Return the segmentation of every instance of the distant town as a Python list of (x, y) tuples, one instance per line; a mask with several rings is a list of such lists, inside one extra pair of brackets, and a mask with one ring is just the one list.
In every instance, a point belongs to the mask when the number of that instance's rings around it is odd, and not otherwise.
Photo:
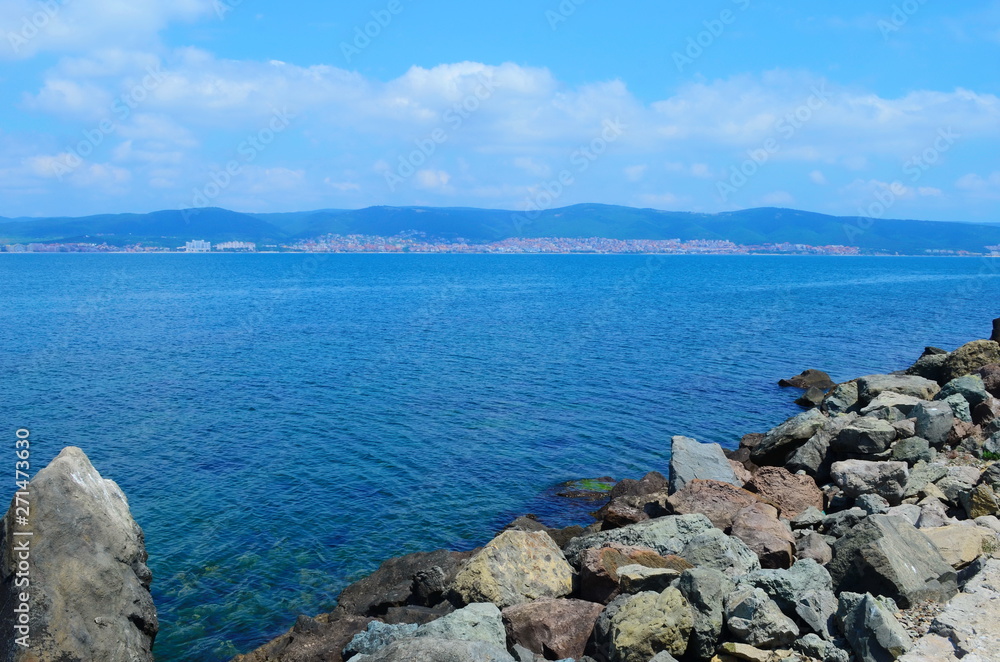
[[(137, 243), (125, 246), (91, 243), (45, 243), (9, 244), (1, 247), (5, 253), (241, 253), (264, 252), (291, 253), (336, 253), (509, 254), (668, 254), (737, 255), (760, 254), (825, 255), (862, 255), (862, 251), (857, 247), (838, 245), (815, 246), (791, 243), (768, 243), (756, 245), (744, 245), (725, 240), (625, 240), (602, 238), (511, 238), (496, 242), (480, 243), (459, 239), (450, 241), (430, 239), (419, 232), (388, 237), (369, 235), (345, 235), (331, 234), (287, 244), (257, 244), (252, 242), (230, 241), (213, 244), (203, 240), (193, 240), (174, 248)], [(925, 254), (962, 256), (977, 255), (968, 251), (928, 250)]]

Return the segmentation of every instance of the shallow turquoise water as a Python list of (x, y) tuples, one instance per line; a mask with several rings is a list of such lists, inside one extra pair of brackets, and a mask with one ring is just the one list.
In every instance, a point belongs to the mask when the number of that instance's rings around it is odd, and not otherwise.
[(349, 255), (2, 255), (0, 261), (0, 415), (10, 439), (18, 426), (31, 428), (35, 463), (40, 467), (66, 445), (82, 446), (102, 473), (121, 484), (146, 535), (162, 629), (155, 648), (159, 660), (221, 661), (261, 643), (291, 626), (296, 614), (328, 611), (340, 589), (390, 556), (438, 547), (467, 548), (481, 544), (517, 513), (534, 512), (555, 524), (576, 519), (579, 511), (544, 496), (555, 482), (592, 475), (637, 476), (650, 469), (667, 470), (669, 436), (679, 433), (732, 446), (745, 432), (762, 431), (796, 412), (793, 394), (775, 387), (776, 380), (816, 366), (841, 379), (904, 367), (929, 343), (950, 348), (987, 334), (1000, 311), (1000, 261), (913, 258)]

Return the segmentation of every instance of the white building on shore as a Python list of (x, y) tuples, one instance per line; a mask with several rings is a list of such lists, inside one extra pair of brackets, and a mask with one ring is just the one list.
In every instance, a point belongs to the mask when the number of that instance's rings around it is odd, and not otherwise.
[(249, 242), (230, 241), (230, 242), (217, 243), (213, 248), (217, 251), (255, 252), (257, 248), (255, 243)]
[(211, 251), (211, 242), (200, 240), (194, 240), (186, 243), (185, 246), (185, 252), (192, 253), (203, 253)]

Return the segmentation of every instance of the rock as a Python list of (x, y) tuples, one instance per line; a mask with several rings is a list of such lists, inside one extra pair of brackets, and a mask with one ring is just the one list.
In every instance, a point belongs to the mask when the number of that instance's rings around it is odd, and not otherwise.
[(913, 415), (916, 420), (916, 435), (925, 439), (934, 447), (940, 447), (945, 444), (954, 424), (954, 414), (950, 406), (943, 403), (922, 403), (913, 409)]
[(825, 391), (833, 388), (835, 384), (827, 373), (821, 370), (809, 369), (794, 377), (780, 380), (778, 384), (782, 387), (793, 387), (803, 389), (816, 388)]
[(786, 421), (770, 431), (763, 438), (751, 451), (751, 459), (758, 464), (784, 464), (787, 455), (803, 444), (827, 424), (827, 419), (818, 409), (812, 409), (796, 416)]
[(738, 577), (760, 568), (760, 559), (740, 538), (728, 536), (719, 529), (712, 528), (691, 539), (679, 555), (696, 567), (709, 568), (719, 570), (732, 577)]
[(968, 343), (951, 353), (943, 365), (942, 377), (945, 382), (976, 372), (987, 365), (1000, 363), (1000, 344), (990, 340), (981, 340)]
[(606, 604), (618, 596), (620, 583), (619, 570), (630, 565), (640, 565), (645, 567), (673, 569), (678, 573), (693, 566), (678, 556), (664, 557), (649, 549), (625, 546), (612, 543), (607, 547), (584, 550), (581, 555), (581, 567), (579, 585), (579, 595), (585, 600)]
[[(415, 603), (430, 606), (440, 601), (449, 584), (454, 578), (461, 563), (467, 556), (443, 550), (433, 552), (412, 554), (387, 560), (373, 573), (344, 589), (338, 599), (338, 606), (348, 613), (363, 616), (379, 616), (385, 614), (389, 608)], [(415, 585), (415, 580), (419, 575), (421, 580)]]
[(654, 471), (648, 473), (639, 480), (625, 479), (617, 483), (610, 492), (610, 501), (596, 513), (596, 517), (603, 521), (603, 529), (609, 529), (616, 528), (664, 514), (664, 513), (647, 510), (646, 505), (651, 500), (644, 498), (661, 493), (666, 492), (668, 488), (668, 482), (662, 474)]
[(891, 392), (886, 392), (881, 394), (870, 402), (868, 405), (861, 409), (861, 414), (867, 417), (879, 411), (879, 410), (892, 408), (901, 411), (904, 415), (909, 416), (916, 405), (924, 401), (912, 396)]
[(908, 465), (904, 462), (872, 462), (860, 460), (848, 460), (834, 463), (831, 468), (831, 475), (834, 483), (844, 491), (848, 496), (856, 498), (864, 494), (876, 494), (883, 497), (891, 504), (899, 504), (902, 498), (908, 478)]
[(832, 440), (831, 447), (835, 452), (846, 454), (861, 454), (868, 455), (881, 453), (889, 449), (892, 443), (896, 438), (896, 430), (892, 425), (883, 420), (867, 418), (861, 418), (845, 428)]
[(916, 527), (923, 513), (922, 508), (914, 504), (903, 504), (889, 509), (886, 514), (897, 518), (903, 520)]
[(937, 528), (948, 525), (951, 522), (947, 514), (947, 506), (935, 497), (927, 497), (918, 504), (920, 508), (921, 513), (915, 526), (921, 529), (926, 529)]
[(832, 590), (810, 590), (800, 594), (795, 604), (795, 613), (804, 624), (812, 631), (831, 641), (837, 636), (838, 632), (836, 617), (838, 606), (838, 599)]
[(911, 367), (906, 370), (906, 374), (915, 375), (929, 379), (938, 383), (943, 383), (944, 366), (948, 356), (947, 352), (942, 354), (926, 354), (918, 359)]
[(456, 577), (452, 591), (463, 604), (490, 602), (502, 608), (546, 597), (561, 597), (570, 594), (573, 588), (573, 570), (551, 538), (543, 532), (506, 531), (500, 534), (469, 560)]
[(420, 626), (415, 632), (413, 636), (465, 641), (481, 641), (501, 648), (506, 645), (506, 633), (501, 612), (496, 605), (488, 603), (474, 603), (431, 622)]
[(851, 662), (850, 654), (846, 651), (841, 649), (831, 642), (827, 641), (812, 633), (808, 633), (795, 642), (794, 649), (816, 660), (820, 660), (823, 662)]
[(834, 557), (827, 567), (833, 579), (835, 592), (861, 590), (892, 598), (904, 608), (923, 601), (944, 602), (957, 592), (957, 579), (954, 571), (927, 537), (906, 521), (889, 515), (873, 515), (862, 521), (834, 544)]
[(408, 624), (421, 625), (438, 619), (456, 610), (449, 602), (442, 602), (438, 606), (432, 607), (413, 606), (395, 607), (390, 607), (381, 619), (388, 624)]
[(676, 492), (694, 479), (713, 480), (730, 483), (738, 487), (743, 486), (736, 476), (719, 444), (704, 444), (688, 437), (676, 436), (672, 438), (670, 466), (670, 493)]
[(824, 518), (820, 526), (820, 531), (834, 538), (840, 538), (869, 515), (863, 509), (854, 507), (847, 510), (832, 513)]
[(811, 386), (802, 396), (795, 400), (795, 403), (803, 407), (808, 408), (819, 407), (823, 402), (825, 395), (825, 390)]
[(731, 528), (734, 517), (739, 510), (759, 501), (757, 496), (728, 482), (695, 479), (670, 496), (668, 502), (674, 513), (684, 515), (700, 513), (708, 517), (714, 526), (728, 532)]
[(596, 621), (591, 644), (588, 648), (593, 656), (600, 662), (609, 662), (609, 656), (611, 645), (611, 637), (612, 621), (622, 606), (636, 596), (630, 595), (619, 595), (606, 606)]
[(853, 381), (837, 385), (827, 393), (821, 406), (823, 411), (832, 415), (845, 414), (856, 409), (858, 404), (858, 386), (857, 382)]
[[(957, 394), (941, 400), (951, 407), (954, 417), (960, 421), (971, 424), (972, 420), (971, 410), (968, 403), (963, 396)], [(960, 439), (966, 435), (958, 434)]]
[(829, 476), (829, 470), (832, 463), (832, 457), (829, 452), (830, 444), (833, 438), (833, 434), (826, 430), (821, 430), (790, 454), (784, 466), (791, 472), (795, 473), (801, 471), (819, 481), (825, 481)]
[(946, 562), (956, 569), (964, 568), (981, 556), (987, 546), (998, 547), (997, 535), (991, 530), (977, 526), (951, 525), (938, 528), (930, 528), (921, 530), (938, 550)]
[(360, 654), (372, 654), (399, 639), (412, 636), (419, 627), (414, 624), (400, 624), (392, 625), (377, 621), (371, 621), (366, 629), (355, 635), (343, 650), (343, 658), (348, 659)]
[(935, 453), (931, 450), (929, 441), (920, 437), (913, 436), (902, 440), (898, 442), (893, 446), (892, 451), (891, 460), (905, 462), (911, 467), (922, 461), (929, 462), (934, 459)]
[(943, 466), (920, 461), (914, 466), (909, 475), (904, 492), (904, 497), (913, 497), (918, 495), (927, 485), (935, 483), (943, 478), (947, 475), (947, 471)]
[(647, 662), (662, 650), (678, 657), (686, 652), (690, 635), (693, 629), (694, 619), (691, 607), (677, 589), (669, 588), (660, 593), (648, 592), (636, 595), (622, 605), (611, 619), (610, 635), (612, 659), (618, 662)]
[(586, 549), (604, 547), (611, 543), (650, 549), (663, 556), (678, 555), (690, 541), (699, 535), (714, 528), (710, 520), (702, 514), (662, 517), (616, 529), (581, 536), (570, 541), (564, 550), (567, 560), (575, 566), (579, 567), (580, 553)]
[(832, 559), (833, 555), (832, 549), (821, 534), (811, 532), (798, 539), (796, 543), (796, 557), (801, 560), (810, 559), (824, 565), (828, 563)]
[(829, 573), (823, 566), (812, 560), (797, 561), (790, 569), (763, 569), (751, 573), (741, 580), (742, 583), (762, 589), (788, 616), (795, 615), (800, 597), (811, 592), (832, 592), (832, 579)]
[[(160, 626), (149, 588), (153, 576), (148, 567), (143, 531), (132, 517), (126, 497), (114, 481), (103, 479), (80, 448), (67, 447), (32, 479), (28, 487), (30, 507), (13, 500), (0, 528), (0, 622), (5, 659), (129, 662), (152, 662), (151, 648)], [(15, 579), (25, 543), (30, 555), (30, 586), (17, 586)], [(30, 624), (23, 626), (15, 612), (23, 603), (30, 606)], [(30, 508), (28, 527), (17, 523), (17, 507)], [(16, 640), (27, 636), (31, 652), (14, 653)], [(22, 593), (30, 593), (30, 602), (20, 600)], [(31, 537), (15, 534), (31, 530)]]
[(897, 439), (906, 439), (915, 436), (916, 426), (916, 422), (914, 418), (910, 418), (903, 421), (898, 421), (892, 424), (897, 431)]
[(564, 600), (544, 599), (535, 602), (509, 607), (502, 612), (509, 640), (518, 643), (531, 651), (548, 659), (581, 658), (593, 631), (597, 619), (603, 609), (602, 605), (580, 600)]
[(758, 557), (762, 568), (788, 568), (794, 560), (794, 538), (789, 530), (777, 518), (778, 510), (766, 503), (757, 503), (740, 510), (734, 519), (732, 530), (732, 535), (745, 543)]
[(679, 662), (671, 655), (667, 651), (662, 651), (656, 654), (649, 662)]
[(1000, 364), (993, 364), (983, 366), (978, 373), (983, 380), (985, 389), (996, 398), (1000, 398)]
[(429, 637), (407, 638), (397, 641), (371, 655), (360, 655), (352, 658), (352, 662), (413, 662), (418, 660), (422, 662), (517, 662), (504, 648), (478, 641), (474, 642), (442, 639)]
[(679, 580), (677, 587), (693, 609), (693, 630), (689, 644), (689, 654), (699, 659), (710, 659), (714, 653), (723, 631), (725, 607), (725, 597), (733, 591), (735, 585), (730, 578), (720, 571), (707, 568), (697, 568), (684, 571)]
[(992, 334), (990, 340), (994, 342), (1000, 343), (1000, 318), (998, 318), (993, 320), (993, 325)]
[(726, 624), (731, 634), (739, 641), (756, 647), (773, 648), (791, 643), (799, 636), (799, 629), (792, 619), (788, 618), (768, 596), (762, 589), (741, 585), (726, 597)]
[(992, 428), (1000, 424), (1000, 399), (992, 396), (987, 400), (975, 407), (972, 411), (973, 422), (984, 430), (984, 436), (989, 436), (996, 433), (993, 431), (987, 432), (987, 428)]
[(888, 501), (882, 497), (876, 494), (864, 494), (857, 498), (855, 505), (865, 511), (868, 515), (877, 514), (883, 514), (889, 511), (890, 507)]
[(928, 634), (917, 639), (909, 652), (898, 658), (898, 662), (959, 662), (954, 646), (948, 639), (934, 634)]
[(960, 396), (966, 401), (971, 409), (987, 401), (990, 395), (986, 390), (983, 378), (978, 374), (970, 374), (954, 379), (947, 383), (935, 397), (935, 400), (946, 400), (950, 397), (956, 395)]
[(912, 375), (869, 375), (858, 379), (859, 395), (859, 400), (863, 405), (867, 405), (880, 395), (887, 392), (902, 394), (925, 400), (931, 400), (940, 389), (937, 383), (928, 379)]
[(356, 634), (364, 630), (368, 624), (373, 622), (372, 618), (347, 613), (343, 610), (335, 610), (332, 614), (320, 616), (314, 619), (301, 615), (292, 629), (261, 647), (247, 654), (235, 657), (231, 662), (310, 662), (314, 660), (322, 660), (326, 662), (342, 662), (341, 652)]
[(991, 559), (985, 563), (983, 570), (966, 584), (962, 594), (956, 596), (934, 620), (931, 626), (931, 632), (951, 639), (963, 660), (983, 662), (996, 659), (996, 653), (1000, 648), (1000, 632), (997, 627), (1000, 617), (1000, 561)]
[(761, 499), (779, 509), (781, 517), (789, 519), (795, 518), (810, 507), (823, 509), (823, 494), (813, 479), (806, 475), (793, 474), (783, 467), (761, 467), (747, 486), (747, 490), (759, 495)]
[(745, 484), (751, 480), (753, 475), (751, 471), (748, 470), (742, 462), (737, 461), (730, 457), (729, 462), (739, 481)]
[(886, 604), (870, 594), (862, 595), (848, 592), (840, 596), (838, 615), (842, 630), (858, 658), (863, 662), (884, 662), (894, 660), (907, 652), (912, 646), (912, 640), (897, 620), (892, 610)]
[(668, 568), (652, 568), (641, 565), (636, 564), (619, 567), (620, 592), (624, 594), (634, 594), (651, 591), (659, 593), (669, 587), (681, 574), (679, 570)]
[(826, 516), (818, 507), (809, 507), (790, 521), (791, 529), (796, 530), (818, 527)]
[(996, 515), (1000, 510), (1000, 501), (995, 494), (993, 489), (987, 484), (981, 484), (968, 492), (964, 493), (960, 498), (962, 505), (970, 519), (974, 519), (985, 516)]

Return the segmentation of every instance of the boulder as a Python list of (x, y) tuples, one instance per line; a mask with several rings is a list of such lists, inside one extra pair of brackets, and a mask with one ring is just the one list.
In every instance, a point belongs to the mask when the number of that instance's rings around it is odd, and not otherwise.
[(400, 639), (413, 636), (419, 626), (415, 624), (389, 624), (379, 621), (371, 621), (366, 629), (356, 634), (343, 649), (342, 657), (346, 660), (358, 655), (372, 654)]
[(912, 646), (912, 640), (894, 615), (894, 608), (870, 594), (860, 594), (847, 592), (841, 595), (837, 615), (841, 628), (860, 662), (887, 662), (896, 659), (907, 652)]
[(745, 543), (758, 557), (762, 568), (788, 568), (794, 560), (794, 538), (790, 530), (777, 519), (777, 509), (765, 503), (757, 503), (740, 510), (733, 521), (732, 535)]
[[(962, 395), (954, 394), (940, 401), (949, 405), (955, 418), (962, 422), (972, 424), (972, 418), (971, 410), (967, 401)], [(968, 435), (960, 433), (953, 435), (961, 439)]]
[(890, 448), (891, 444), (896, 438), (896, 430), (891, 424), (883, 420), (872, 418), (861, 418), (841, 430), (831, 443), (832, 451), (843, 454), (855, 454), (870, 455), (882, 453)]
[(789, 519), (795, 518), (810, 507), (822, 509), (824, 504), (822, 492), (813, 479), (807, 475), (794, 474), (782, 467), (761, 467), (747, 485), (747, 490), (759, 495), (760, 499), (778, 508), (781, 517)]
[(673, 512), (679, 515), (686, 515), (700, 513), (706, 516), (716, 527), (728, 532), (737, 513), (741, 509), (758, 502), (757, 496), (728, 482), (695, 479), (670, 496), (668, 502)]
[(1000, 364), (995, 364), (997, 363), (984, 366), (978, 372), (984, 383), (984, 388), (992, 395), (996, 398), (1000, 398)]
[(768, 432), (751, 451), (751, 459), (758, 464), (784, 464), (786, 456), (795, 450), (825, 426), (828, 420), (818, 409), (812, 409), (796, 416), (786, 421)]
[(795, 400), (795, 403), (803, 407), (808, 408), (819, 407), (823, 402), (825, 395), (825, 391), (815, 387), (811, 387), (801, 396)]
[(458, 554), (444, 550), (412, 554), (387, 560), (374, 572), (344, 589), (338, 599), (338, 606), (347, 613), (363, 616), (380, 616), (385, 614), (389, 608), (412, 604), (430, 606), (440, 602), (468, 554)]
[(901, 504), (901, 505), (889, 508), (886, 514), (905, 521), (915, 527), (916, 527), (923, 513), (922, 508), (915, 504)]
[(1000, 343), (1000, 318), (998, 318), (993, 320), (992, 327), (992, 332), (990, 340), (994, 342)]
[(503, 611), (503, 618), (509, 640), (547, 659), (581, 658), (584, 654), (587, 643), (591, 636), (597, 619), (603, 609), (602, 605), (580, 600), (566, 600), (544, 599), (538, 601), (509, 607)]
[(937, 383), (928, 379), (913, 375), (869, 375), (858, 379), (859, 395), (859, 401), (866, 406), (883, 393), (888, 392), (911, 396), (923, 400), (931, 400), (940, 389)]
[(890, 515), (873, 515), (860, 522), (834, 544), (834, 559), (826, 566), (831, 574), (836, 592), (863, 590), (892, 598), (904, 608), (923, 601), (944, 602), (957, 592), (957, 575), (929, 539), (908, 522)]
[(617, 662), (647, 662), (659, 652), (665, 651), (675, 656), (683, 655), (687, 650), (689, 638), (694, 626), (693, 611), (678, 589), (669, 588), (660, 593), (649, 592), (637, 594), (620, 606), (610, 622), (610, 647), (613, 659)]
[(912, 436), (896, 443), (892, 449), (891, 460), (895, 461), (905, 462), (912, 467), (921, 461), (928, 462), (934, 460), (935, 454), (931, 449), (929, 441), (920, 437)]
[(935, 497), (927, 497), (918, 504), (921, 510), (921, 513), (916, 524), (917, 528), (922, 529), (928, 529), (939, 528), (951, 524), (953, 520), (949, 519), (947, 506)]
[(620, 592), (624, 594), (634, 594), (651, 591), (660, 592), (669, 587), (681, 575), (680, 571), (672, 568), (652, 568), (641, 565), (635, 564), (620, 567), (618, 572)]
[(952, 409), (949, 405), (942, 403), (922, 403), (914, 408), (913, 415), (916, 420), (916, 426), (915, 431), (917, 436), (927, 439), (932, 446), (939, 447), (946, 443), (954, 423), (954, 414)]
[(926, 634), (915, 641), (911, 650), (896, 660), (899, 662), (959, 662), (954, 646), (949, 639), (934, 634)]
[(694, 479), (713, 480), (730, 483), (738, 487), (743, 486), (735, 474), (719, 444), (701, 443), (688, 437), (676, 436), (672, 438), (670, 466), (670, 492), (676, 492)]
[(851, 656), (847, 651), (842, 649), (832, 642), (828, 641), (813, 633), (808, 633), (795, 642), (794, 649), (814, 660), (819, 660), (823, 662), (851, 662)]
[(858, 385), (856, 381), (836, 385), (825, 397), (821, 407), (823, 411), (832, 415), (845, 414), (856, 409), (858, 405), (859, 396)]
[(793, 387), (805, 390), (812, 388), (820, 389), (826, 391), (834, 387), (835, 384), (827, 373), (821, 370), (809, 369), (794, 377), (780, 380), (778, 384), (782, 387)]
[(693, 630), (689, 643), (688, 653), (698, 659), (708, 660), (713, 656), (723, 631), (725, 608), (725, 599), (734, 589), (735, 585), (730, 578), (720, 571), (707, 568), (697, 568), (684, 571), (679, 579), (677, 587), (693, 609)]
[(460, 641), (428, 637), (401, 639), (370, 655), (361, 655), (351, 658), (352, 662), (413, 662), (418, 660), (422, 662), (516, 662), (505, 648), (479, 641)]
[(970, 519), (974, 519), (985, 516), (996, 515), (1000, 510), (1000, 499), (998, 499), (993, 489), (987, 484), (980, 484), (971, 490), (962, 494), (960, 498), (962, 505)]
[(914, 418), (910, 418), (903, 421), (898, 421), (892, 424), (897, 431), (897, 439), (906, 439), (915, 436), (916, 432), (916, 422)]
[(979, 558), (987, 547), (992, 548), (1000, 547), (997, 536), (992, 530), (978, 526), (958, 525), (950, 525), (937, 528), (921, 529), (921, 533), (925, 535), (937, 549), (946, 562), (956, 569), (964, 568)]
[(938, 354), (926, 354), (918, 359), (911, 367), (906, 370), (906, 374), (920, 376), (939, 383), (943, 382), (944, 365), (948, 358), (948, 352)]
[(902, 498), (908, 478), (908, 465), (904, 462), (872, 462), (860, 460), (848, 460), (834, 463), (831, 468), (831, 475), (835, 484), (843, 490), (846, 495), (856, 498), (864, 494), (876, 494), (883, 497), (891, 504), (898, 504)]
[(732, 577), (739, 577), (762, 567), (757, 554), (738, 538), (728, 536), (719, 529), (712, 528), (691, 539), (679, 555), (696, 567), (709, 568), (719, 570)]
[(488, 603), (474, 603), (421, 626), (414, 632), (414, 636), (466, 641), (479, 641), (501, 647), (506, 645), (506, 633), (501, 612), (496, 605)]
[(839, 631), (837, 626), (836, 617), (838, 609), (838, 599), (832, 590), (809, 590), (799, 595), (795, 605), (795, 614), (810, 630), (828, 640), (832, 640), (837, 636)]
[(301, 615), (291, 630), (249, 653), (235, 657), (231, 662), (310, 662), (314, 660), (323, 660), (323, 662), (342, 662), (342, 651), (358, 633), (364, 631), (369, 624), (375, 622), (371, 617), (360, 616), (338, 609), (332, 613), (313, 618)]
[(811, 559), (820, 564), (826, 564), (832, 559), (833, 555), (832, 548), (821, 534), (814, 532), (810, 532), (797, 540), (796, 545), (796, 558), (802, 560)]
[(832, 593), (833, 587), (831, 575), (823, 566), (812, 560), (799, 560), (790, 569), (763, 569), (751, 573), (741, 580), (742, 583), (762, 589), (787, 615), (792, 616), (797, 612), (797, 606), (803, 596), (811, 592)]
[[(4, 659), (129, 662), (154, 660), (151, 649), (160, 626), (149, 589), (152, 578), (147, 562), (143, 531), (132, 517), (126, 497), (114, 481), (103, 479), (80, 448), (67, 447), (32, 479), (26, 490), (28, 505), (15, 497), (0, 526), (0, 625), (2, 632)], [(30, 555), (30, 587), (17, 585), (15, 578), (24, 553)], [(15, 611), (25, 604), (30, 606), (30, 631), (22, 631)], [(28, 524), (17, 521), (19, 507), (30, 508)], [(15, 652), (16, 640), (26, 636), (30, 648)], [(22, 593), (30, 593), (30, 602), (21, 600)]]
[(595, 514), (597, 518), (603, 521), (602, 528), (607, 529), (616, 528), (664, 514), (655, 508), (649, 510), (646, 506), (657, 499), (647, 499), (647, 497), (668, 491), (668, 481), (661, 473), (653, 471), (648, 473), (639, 480), (625, 479), (615, 484), (609, 495), (610, 501)]
[(968, 403), (969, 407), (973, 408), (987, 401), (991, 396), (986, 390), (983, 378), (978, 374), (971, 374), (954, 379), (946, 384), (936, 396), (934, 400), (945, 400), (953, 396), (960, 396)]
[(463, 604), (490, 602), (502, 608), (546, 597), (562, 597), (570, 594), (573, 588), (573, 570), (551, 538), (544, 532), (507, 531), (500, 534), (469, 560), (457, 575), (453, 587), (454, 596)]
[(699, 535), (714, 528), (710, 520), (702, 514), (662, 517), (616, 529), (589, 534), (575, 538), (568, 543), (564, 550), (566, 558), (575, 566), (579, 567), (580, 555), (583, 550), (604, 547), (611, 543), (650, 549), (663, 556), (678, 555), (690, 541)]
[(633, 547), (610, 543), (607, 547), (586, 549), (580, 554), (579, 596), (585, 600), (606, 604), (618, 596), (620, 583), (619, 569), (632, 565), (638, 565), (650, 568), (659, 568), (671, 569), (680, 572), (693, 566), (682, 558), (675, 556), (664, 557), (647, 548)]
[(871, 401), (868, 405), (861, 409), (862, 416), (869, 416), (881, 410), (890, 408), (897, 409), (904, 414), (908, 416), (916, 405), (924, 400), (912, 396), (891, 392), (886, 392), (881, 394)]
[(1000, 647), (1000, 631), (997, 627), (1000, 617), (1000, 561), (992, 559), (984, 563), (982, 571), (975, 575), (965, 586), (962, 593), (951, 600), (931, 624), (931, 632), (950, 639), (964, 661), (983, 661), (994, 660)]
[(929, 485), (941, 480), (947, 475), (947, 471), (943, 466), (922, 461), (918, 461), (909, 474), (904, 492), (904, 498), (913, 497), (917, 496)]
[(876, 494), (864, 494), (856, 499), (855, 506), (860, 508), (865, 511), (868, 515), (879, 514), (885, 514), (890, 510), (890, 506), (887, 500)]
[(793, 620), (784, 615), (777, 605), (761, 589), (743, 585), (738, 587), (726, 597), (726, 625), (732, 635), (740, 642), (761, 648), (774, 648), (790, 644), (799, 636), (799, 629)]
[(869, 515), (862, 508), (854, 507), (849, 509), (832, 513), (824, 517), (819, 527), (820, 532), (834, 538), (840, 538)]
[(984, 367), (988, 365), (1000, 363), (1000, 343), (990, 340), (978, 340), (966, 344), (951, 353), (943, 365), (942, 377), (945, 382), (949, 382), (954, 379), (977, 372)]
[(830, 445), (834, 435), (826, 430), (820, 430), (808, 440), (789, 455), (784, 465), (789, 471), (795, 473), (802, 471), (817, 481), (825, 481), (829, 476), (829, 470), (832, 463), (832, 456), (829, 452)]

